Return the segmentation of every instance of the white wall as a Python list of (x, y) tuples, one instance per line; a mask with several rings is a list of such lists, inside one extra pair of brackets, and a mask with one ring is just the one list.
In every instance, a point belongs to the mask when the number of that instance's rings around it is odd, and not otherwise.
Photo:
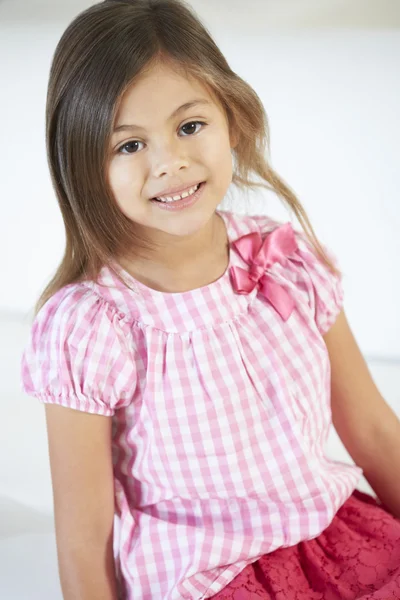
[[(192, 4), (208, 25), (234, 69), (256, 89), (265, 104), (271, 125), (272, 163), (298, 195), (305, 206), (321, 239), (336, 251), (345, 275), (346, 308), (349, 318), (364, 353), (372, 357), (400, 358), (400, 271), (399, 267), (400, 247), (399, 158), (398, 141), (400, 137), (400, 82), (398, 71), (400, 52), (400, 2), (394, 1), (361, 2), (283, 0), (249, 0), (245, 3), (234, 0), (192, 0)], [(47, 169), (44, 140), (44, 114), (47, 79), (52, 54), (63, 30), (76, 14), (94, 2), (71, 0), (67, 3), (56, 3), (43, 0), (3, 0), (0, 4), (0, 120), (0, 193), (2, 212), (0, 223), (0, 263), (1, 283), (0, 310), (27, 313), (61, 258), (64, 238), (62, 225)], [(270, 195), (251, 195), (249, 204), (235, 197), (236, 209), (270, 213), (284, 218), (285, 214)]]

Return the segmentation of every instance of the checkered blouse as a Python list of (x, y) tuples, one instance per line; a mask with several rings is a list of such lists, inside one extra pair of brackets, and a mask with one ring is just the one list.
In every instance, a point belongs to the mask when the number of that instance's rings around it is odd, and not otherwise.
[(356, 487), (363, 471), (357, 466), (338, 463), (325, 457), (324, 448), (331, 422), (330, 399), (330, 365), (323, 337), (341, 309), (343, 295), (341, 283), (316, 257), (304, 235), (263, 216), (251, 217), (220, 210), (231, 242), (254, 232), (264, 239), (280, 228), (290, 229), (296, 248), (268, 263), (264, 271), (280, 292), (295, 303), (290, 315), (284, 319), (257, 282), (249, 293), (237, 293), (232, 284), (232, 268), (250, 269), (231, 243), (229, 269), (215, 282), (198, 289), (181, 293), (164, 293), (149, 288), (122, 271), (131, 289), (122, 285), (109, 269), (103, 268), (98, 283), (86, 282), (66, 286), (51, 298), (36, 317), (22, 361), (23, 389), (45, 403), (54, 403), (77, 410), (113, 417), (113, 456), (116, 504), (114, 550), (121, 595), (128, 600), (192, 600), (209, 598), (226, 586), (244, 567), (271, 551), (319, 536)]

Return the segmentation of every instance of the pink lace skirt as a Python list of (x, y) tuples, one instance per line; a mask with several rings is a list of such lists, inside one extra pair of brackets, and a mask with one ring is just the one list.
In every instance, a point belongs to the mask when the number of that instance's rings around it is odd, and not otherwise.
[(263, 556), (248, 566), (222, 591), (213, 596), (213, 600), (351, 600), (359, 599), (368, 600), (400, 600), (400, 521), (391, 515), (384, 505), (380, 505), (373, 497), (356, 490), (339, 510), (329, 527), (313, 540), (302, 542), (292, 547), (279, 549)]

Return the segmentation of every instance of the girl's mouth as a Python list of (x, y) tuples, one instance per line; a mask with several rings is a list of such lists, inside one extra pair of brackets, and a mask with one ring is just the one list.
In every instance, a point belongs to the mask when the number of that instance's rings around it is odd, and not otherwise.
[(164, 210), (179, 210), (190, 207), (198, 201), (206, 184), (207, 183), (203, 182), (190, 190), (189, 189), (190, 194), (188, 196), (175, 200), (170, 198), (166, 199), (152, 199), (151, 202), (155, 204), (160, 208)]

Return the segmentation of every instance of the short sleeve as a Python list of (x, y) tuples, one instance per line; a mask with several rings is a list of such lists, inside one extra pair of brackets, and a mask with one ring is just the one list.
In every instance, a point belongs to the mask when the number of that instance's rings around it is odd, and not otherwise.
[(308, 280), (310, 292), (312, 296), (310, 303), (313, 309), (316, 324), (321, 335), (325, 335), (336, 320), (343, 307), (344, 295), (343, 282), (337, 257), (331, 249), (324, 244), (321, 244), (326, 254), (332, 263), (340, 273), (336, 275), (322, 260), (317, 254), (316, 251), (304, 233), (295, 231), (298, 247), (298, 253), (303, 262), (304, 278)]
[(52, 403), (89, 413), (112, 416), (115, 410), (127, 405), (133, 398), (136, 385), (136, 370), (132, 339), (119, 312), (89, 289), (81, 285), (73, 284), (62, 289), (49, 299), (36, 316), (31, 329), (29, 338), (22, 357), (21, 366), (22, 388), (24, 392), (35, 397), (43, 403)]
[[(288, 260), (288, 275), (298, 288), (306, 292), (309, 306), (318, 329), (321, 335), (325, 335), (334, 323), (343, 306), (344, 295), (343, 286), (343, 281), (337, 257), (327, 245), (321, 244), (325, 252), (340, 274), (335, 274), (321, 259), (303, 231), (293, 230), (297, 244), (297, 249), (293, 256)], [(263, 236), (283, 224), (266, 217), (255, 217)]]

